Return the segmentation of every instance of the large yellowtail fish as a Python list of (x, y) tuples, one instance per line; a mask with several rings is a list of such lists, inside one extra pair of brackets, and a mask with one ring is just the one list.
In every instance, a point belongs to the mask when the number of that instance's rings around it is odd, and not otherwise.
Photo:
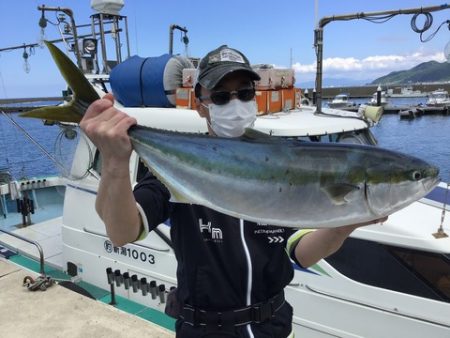
[[(202, 205), (233, 216), (261, 223), (292, 227), (324, 228), (369, 221), (389, 215), (426, 195), (438, 182), (438, 169), (417, 158), (376, 147), (346, 144), (310, 143), (269, 137), (254, 130), (248, 130), (242, 137), (233, 139), (161, 130), (136, 125), (128, 131), (135, 150), (178, 201)], [(52, 44), (46, 43), (55, 61), (74, 94), (73, 100), (66, 107), (45, 107), (23, 114), (25, 116), (58, 121), (79, 122), (89, 104), (98, 99), (98, 95), (82, 73), (65, 54)]]

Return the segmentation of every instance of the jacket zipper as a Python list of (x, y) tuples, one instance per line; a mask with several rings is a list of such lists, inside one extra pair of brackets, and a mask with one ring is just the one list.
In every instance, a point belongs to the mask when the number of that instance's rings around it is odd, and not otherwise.
[[(252, 263), (251, 258), (246, 241), (245, 242), (244, 227), (244, 222), (241, 218), (240, 221), (240, 229), (241, 239), (245, 254), (247, 263), (247, 288), (246, 301), (246, 305), (249, 306), (251, 305), (252, 279)], [(252, 332), (250, 323), (249, 325), (248, 323), (246, 327), (250, 338), (254, 338), (253, 332)]]

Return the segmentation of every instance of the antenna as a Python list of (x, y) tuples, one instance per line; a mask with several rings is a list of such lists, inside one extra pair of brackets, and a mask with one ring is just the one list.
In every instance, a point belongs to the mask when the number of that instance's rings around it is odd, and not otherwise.
[(290, 68), (292, 68), (293, 63), (292, 48), (290, 48)]
[(318, 17), (319, 13), (318, 14), (319, 10), (319, 0), (315, 0), (315, 14), (314, 19), (315, 17), (315, 23), (314, 21), (315, 28), (318, 28), (319, 24), (319, 15)]

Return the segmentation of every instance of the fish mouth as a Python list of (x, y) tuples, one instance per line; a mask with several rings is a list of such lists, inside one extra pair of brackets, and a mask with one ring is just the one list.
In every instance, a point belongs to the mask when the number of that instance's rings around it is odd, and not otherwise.
[(432, 191), (439, 183), (441, 180), (442, 179), (438, 176), (434, 177), (429, 177), (422, 180), (422, 184), (425, 192), (428, 193)]

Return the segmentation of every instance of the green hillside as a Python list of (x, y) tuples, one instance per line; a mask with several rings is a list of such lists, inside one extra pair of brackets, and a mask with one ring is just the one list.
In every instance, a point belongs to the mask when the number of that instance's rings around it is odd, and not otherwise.
[(371, 84), (377, 85), (380, 84), (406, 84), (411, 83), (434, 82), (443, 82), (450, 81), (450, 63), (445, 62), (441, 63), (434, 61), (430, 61), (428, 62), (422, 63), (408, 70), (391, 72), (390, 74), (381, 77), (374, 80)]

